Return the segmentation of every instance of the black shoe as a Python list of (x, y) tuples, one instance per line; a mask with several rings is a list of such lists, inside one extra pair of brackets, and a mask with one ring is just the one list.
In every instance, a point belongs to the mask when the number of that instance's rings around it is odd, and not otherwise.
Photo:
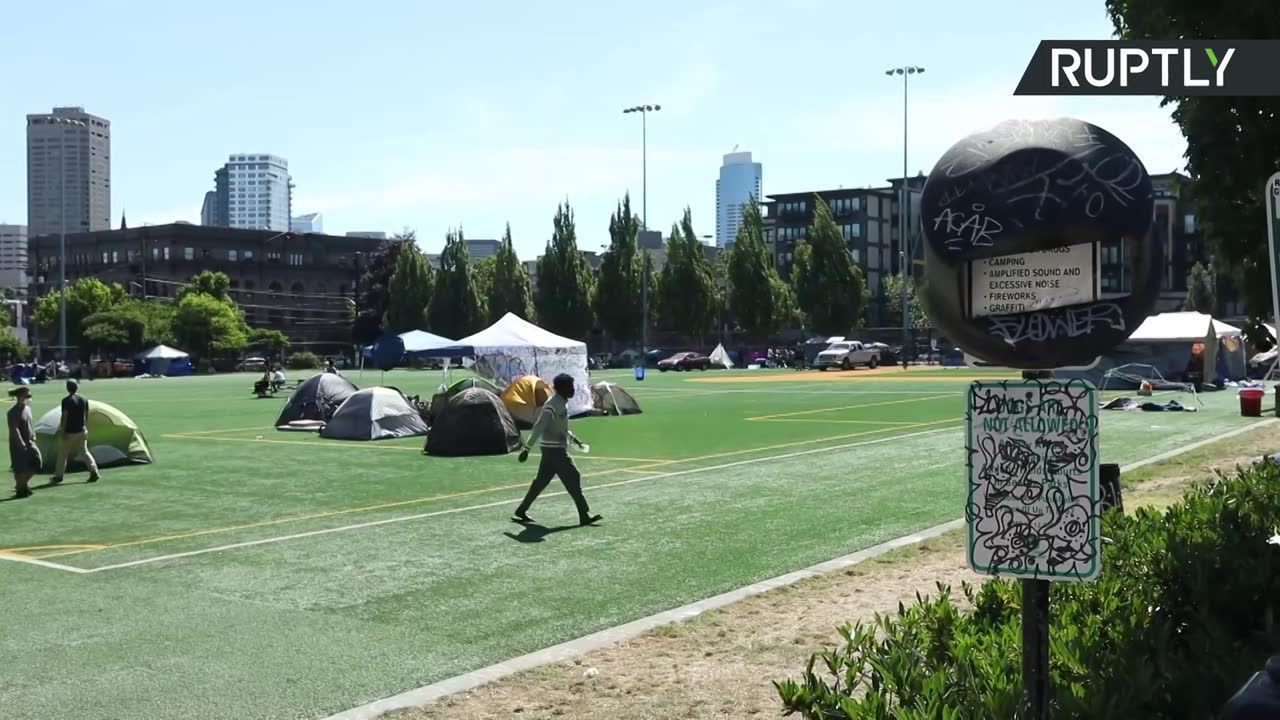
[(29, 489), (22, 490), (15, 490), (14, 497), (19, 499), (31, 497), (34, 493)]
[(86, 482), (89, 483), (96, 483), (100, 478), (99, 474), (95, 473), (90, 475)]
[(525, 512), (517, 511), (511, 517), (511, 521), (522, 524), (530, 524), (534, 522)]
[(57, 485), (63, 482), (63, 478), (60, 476), (55, 476), (50, 479), (48, 485)]
[(586, 526), (587, 525), (592, 525), (601, 520), (602, 520), (602, 515), (597, 514), (587, 517), (580, 517), (580, 525)]

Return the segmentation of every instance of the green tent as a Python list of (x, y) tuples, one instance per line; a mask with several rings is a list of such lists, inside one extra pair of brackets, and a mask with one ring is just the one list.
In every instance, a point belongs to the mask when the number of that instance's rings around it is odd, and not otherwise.
[[(135, 464), (149, 464), (153, 462), (152, 454), (142, 433), (131, 419), (115, 407), (96, 400), (89, 400), (89, 410), (87, 426), (89, 450), (98, 466), (104, 468)], [(36, 440), (43, 459), (43, 471), (52, 472), (56, 461), (59, 438), (58, 430), (61, 420), (61, 410), (59, 406), (45, 414), (35, 424)], [(68, 465), (68, 471), (84, 471), (84, 466), (79, 460), (71, 459)]]
[(496, 395), (501, 396), (503, 390), (488, 380), (475, 376), (461, 379), (451, 385), (445, 392), (450, 397), (458, 394), (463, 390), (470, 388), (479, 388), (487, 390)]

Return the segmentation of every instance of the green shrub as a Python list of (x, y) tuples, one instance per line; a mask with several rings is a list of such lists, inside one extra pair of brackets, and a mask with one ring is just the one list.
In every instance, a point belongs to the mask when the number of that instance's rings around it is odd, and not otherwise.
[[(1112, 512), (1103, 518), (1103, 575), (1094, 583), (1053, 583), (1051, 591), (1051, 666), (1054, 720), (1113, 718), (1214, 718), (1228, 698), (1280, 647), (1275, 618), (1280, 591), (1280, 548), (1267, 542), (1280, 524), (1280, 463), (1264, 462), (1196, 487), (1164, 513), (1144, 509), (1126, 517)], [(976, 591), (966, 583), (961, 589), (973, 610), (960, 612), (948, 587), (940, 585), (938, 594), (868, 623), (840, 627), (841, 645), (812, 657), (800, 678), (775, 683), (786, 713), (820, 720), (979, 720), (1016, 717), (1021, 691), (1020, 584), (990, 579)]]
[(322, 365), (320, 358), (310, 352), (301, 352), (290, 355), (285, 363), (289, 369), (296, 370), (319, 369)]

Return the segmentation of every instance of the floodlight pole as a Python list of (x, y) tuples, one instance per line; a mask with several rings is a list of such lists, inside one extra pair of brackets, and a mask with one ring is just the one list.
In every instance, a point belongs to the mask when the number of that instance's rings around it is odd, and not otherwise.
[(901, 75), (903, 80), (903, 159), (899, 213), (900, 256), (901, 260), (899, 279), (901, 283), (902, 344), (901, 359), (905, 370), (907, 364), (908, 352), (907, 347), (911, 342), (909, 327), (910, 321), (908, 310), (908, 288), (910, 264), (914, 261), (914, 254), (911, 250), (909, 242), (909, 195), (907, 183), (908, 161), (908, 97), (909, 79), (911, 75), (925, 72), (923, 67), (910, 65), (886, 70), (886, 76)]
[[(623, 114), (640, 113), (642, 118), (642, 206), (641, 229), (647, 231), (647, 113), (660, 111), (661, 105), (639, 105), (623, 109)], [(642, 360), (648, 349), (647, 343), (649, 319), (649, 304), (648, 299), (649, 291), (648, 270), (648, 252), (647, 248), (643, 250), (642, 277)]]

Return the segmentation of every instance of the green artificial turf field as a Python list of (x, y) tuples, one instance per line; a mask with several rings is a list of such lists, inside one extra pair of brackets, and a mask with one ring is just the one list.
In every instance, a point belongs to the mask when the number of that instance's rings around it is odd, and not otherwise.
[[(964, 505), (962, 422), (965, 386), (978, 372), (963, 369), (897, 373), (731, 372), (658, 375), (637, 383), (628, 372), (596, 373), (635, 390), (643, 415), (573, 421), (593, 453), (578, 457), (587, 497), (605, 520), (597, 527), (577, 528), (572, 504), (555, 483), (531, 510), (539, 525), (525, 530), (507, 520), (536, 468), (511, 456), (449, 459), (423, 456), (421, 438), (377, 443), (340, 442), (269, 429), (285, 399), (254, 400), (251, 375), (84, 383), (84, 395), (120, 407), (142, 427), (157, 459), (153, 466), (108, 470), (96, 486), (75, 475), (27, 500), (0, 502), (0, 603), (6, 615), (0, 642), (0, 717), (22, 719), (315, 718), (821, 561), (958, 517)], [(1103, 461), (1130, 463), (1242, 426), (1233, 393), (1216, 393), (1198, 414), (1102, 413)], [(439, 373), (396, 371), (381, 381), (429, 397), (441, 379)], [(36, 386), (35, 417), (58, 402), (60, 386)], [(379, 375), (369, 371), (357, 385), (379, 385)]]

